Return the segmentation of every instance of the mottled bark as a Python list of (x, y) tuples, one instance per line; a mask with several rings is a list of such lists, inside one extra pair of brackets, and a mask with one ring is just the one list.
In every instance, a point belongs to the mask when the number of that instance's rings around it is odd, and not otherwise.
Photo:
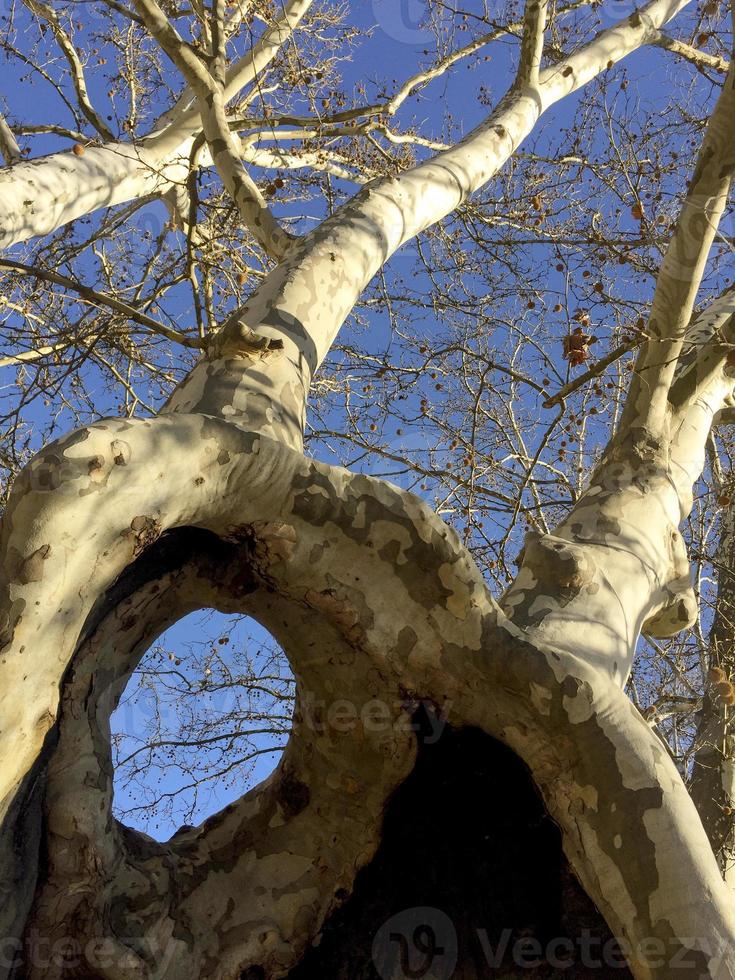
[[(475, 734), (470, 753), (513, 760), (509, 767), (530, 777), (544, 803), (528, 801), (528, 815), (557, 825), (566, 861), (624, 950), (636, 978), (735, 977), (735, 905), (691, 799), (669, 755), (622, 691), (641, 630), (668, 636), (695, 614), (679, 523), (689, 508), (712, 419), (732, 398), (733, 379), (717, 334), (702, 341), (695, 382), (661, 407), (634, 386), (636, 424), (619, 431), (580, 502), (552, 535), (528, 537), (518, 578), (498, 605), (464, 545), (420, 499), (389, 484), (306, 459), (300, 449), (310, 379), (365, 284), (402, 242), (447, 213), (494, 173), (545, 107), (648, 38), (676, 7), (656, 1), (570, 57), (565, 67), (525, 73), (489, 121), (454, 148), (394, 179), (371, 186), (300, 242), (219, 334), (158, 417), (145, 421), (103, 420), (44, 448), (16, 480), (0, 534), (4, 562), (0, 630), (0, 878), (4, 884), (0, 934), (18, 942), (18, 976), (115, 978), (277, 978), (295, 970), (356, 887), (356, 877), (387, 841), (391, 798), (417, 764), (416, 712)], [(250, 613), (269, 630), (286, 651), (298, 685), (293, 731), (279, 767), (265, 782), (198, 828), (184, 828), (164, 845), (123, 827), (112, 818), (109, 715), (145, 647), (167, 624), (200, 605)], [(683, 350), (676, 317), (658, 341)], [(330, 705), (353, 705), (352, 723), (335, 724)], [(70, 933), (75, 948), (48, 960)], [(732, 115), (730, 76), (720, 104)], [(668, 395), (678, 381), (661, 375)]]
[[(454, 724), (474, 726), (504, 741), (525, 760), (561, 833), (570, 862), (618, 937), (631, 943), (631, 967), (640, 976), (667, 976), (670, 958), (657, 970), (646, 964), (648, 940), (675, 956), (680, 945), (691, 946), (698, 971), (727, 977), (733, 927), (731, 899), (681, 779), (657, 740), (618, 687), (583, 656), (533, 642), (503, 618), (459, 540), (417, 498), (370, 479), (307, 461), (290, 449), (212, 418), (179, 414), (145, 422), (102, 422), (44, 450), (18, 483), (2, 530), (9, 577), (3, 680), (4, 881), (12, 883), (12, 903), (4, 904), (4, 934), (61, 938), (74, 920), (74, 937), (93, 958), (96, 939), (107, 937), (106, 956), (85, 966), (99, 976), (154, 976), (145, 950), (167, 950), (163, 976), (232, 977), (251, 964), (273, 977), (292, 967), (376, 848), (386, 799), (412, 767), (416, 742), (405, 720), (418, 699), (432, 704)], [(266, 625), (287, 651), (299, 684), (300, 702), (290, 744), (275, 775), (221, 815), (161, 846), (116, 826), (110, 815), (111, 786), (107, 718), (138, 656), (156, 632), (194, 603), (248, 611)], [(199, 565), (184, 567), (176, 586), (134, 572), (119, 580), (131, 560), (161, 568), (155, 549), (180, 527), (206, 530), (221, 553), (214, 594), (205, 590)], [(318, 704), (339, 698), (360, 706), (371, 700), (392, 706), (392, 724), (337, 733), (320, 717)], [(33, 888), (33, 854), (16, 852), (20, 819), (26, 848), (31, 807), (43, 842), (45, 881)], [(94, 519), (104, 498), (117, 502), (104, 523)], [(40, 779), (45, 785), (41, 801), (31, 795)]]

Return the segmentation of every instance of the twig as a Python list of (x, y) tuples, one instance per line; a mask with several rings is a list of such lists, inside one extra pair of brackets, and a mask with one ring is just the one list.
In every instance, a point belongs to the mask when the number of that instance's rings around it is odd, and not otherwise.
[(72, 290), (84, 299), (96, 304), (110, 308), (154, 332), (184, 346), (195, 349), (202, 349), (201, 339), (190, 337), (152, 318), (110, 295), (95, 290), (61, 274), (8, 259), (0, 259), (0, 267), (15, 270), (53, 284)]

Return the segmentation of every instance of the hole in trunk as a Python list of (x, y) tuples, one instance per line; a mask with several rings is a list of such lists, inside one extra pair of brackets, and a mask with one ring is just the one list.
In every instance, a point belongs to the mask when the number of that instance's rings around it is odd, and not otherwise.
[(526, 765), (506, 746), (478, 730), (445, 728), (438, 740), (421, 741), (415, 769), (393, 795), (386, 809), (380, 845), (372, 861), (358, 873), (352, 895), (336, 895), (336, 909), (325, 923), (318, 940), (289, 975), (289, 980), (482, 980), (489, 977), (579, 980), (594, 977), (632, 978), (605, 921), (574, 876), (563, 852), (560, 832), (547, 813)]
[(290, 731), (295, 684), (285, 653), (269, 633), (255, 621), (243, 615), (226, 615), (211, 609), (191, 612), (161, 634), (145, 653), (127, 684), (110, 721), (114, 770), (113, 812), (123, 823), (165, 841), (183, 825), (195, 825), (240, 796), (271, 773), (279, 761)]

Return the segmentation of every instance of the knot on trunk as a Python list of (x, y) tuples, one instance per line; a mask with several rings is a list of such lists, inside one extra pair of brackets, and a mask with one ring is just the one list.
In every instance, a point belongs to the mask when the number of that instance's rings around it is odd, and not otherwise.
[(265, 356), (275, 351), (283, 350), (285, 344), (281, 338), (269, 336), (254, 329), (240, 319), (232, 318), (223, 329), (212, 337), (207, 348), (207, 355), (210, 360), (226, 357), (243, 356), (248, 357)]
[(310, 589), (305, 594), (304, 599), (309, 607), (321, 613), (338, 631), (350, 644), (360, 644), (364, 639), (364, 630), (360, 623), (359, 611), (345, 598), (339, 596), (333, 588), (321, 591)]
[(291, 559), (295, 549), (297, 538), (295, 528), (290, 524), (280, 521), (256, 522), (251, 526), (255, 536), (254, 557), (257, 565), (267, 568), (279, 562), (284, 562)]
[(143, 551), (157, 540), (162, 530), (160, 522), (157, 518), (146, 515), (140, 515), (133, 518), (128, 529), (121, 532), (121, 536), (131, 543), (134, 557), (139, 556)]
[(559, 590), (577, 592), (593, 582), (596, 566), (584, 546), (553, 535), (541, 535), (537, 532), (531, 531), (526, 534), (524, 545), (519, 560), (523, 567), (532, 573), (538, 584), (552, 593)]
[(690, 627), (698, 620), (698, 604), (688, 576), (686, 578), (669, 584), (666, 588), (667, 600), (659, 607), (655, 613), (644, 622), (642, 632), (647, 636), (660, 639), (672, 637), (681, 631)]
[(691, 627), (698, 619), (698, 603), (691, 582), (689, 562), (685, 544), (678, 528), (670, 531), (669, 548), (671, 556), (670, 577), (663, 587), (659, 603), (653, 612), (643, 624), (642, 631), (645, 635), (661, 639), (673, 636), (682, 630)]

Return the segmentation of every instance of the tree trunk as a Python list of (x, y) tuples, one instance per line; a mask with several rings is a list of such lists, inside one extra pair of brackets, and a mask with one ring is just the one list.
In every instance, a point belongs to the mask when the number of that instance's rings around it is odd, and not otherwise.
[[(233, 977), (252, 966), (275, 978), (292, 970), (378, 848), (386, 801), (415, 764), (415, 736), (409, 723), (418, 702), (426, 702), (454, 726), (471, 726), (503, 741), (525, 761), (563, 838), (571, 866), (621, 942), (636, 976), (668, 977), (673, 961), (689, 962), (689, 975), (729, 976), (732, 971), (732, 900), (677, 771), (606, 669), (522, 632), (499, 612), (470, 557), (455, 536), (419, 499), (386, 484), (308, 461), (293, 449), (210, 417), (174, 414), (143, 422), (102, 422), (45, 449), (17, 485), (2, 528), (9, 578), (3, 696), (5, 722), (3, 872), (14, 901), (4, 907), (4, 936), (24, 938), (27, 976), (62, 977), (66, 966), (47, 963), (43, 948), (59, 949), (73, 924), (75, 976)], [(115, 823), (110, 814), (112, 790), (108, 719), (136, 661), (155, 635), (172, 620), (199, 605), (249, 612), (271, 631), (289, 656), (299, 686), (294, 731), (280, 766), (265, 783), (203, 825), (160, 845)], [(618, 566), (610, 561), (604, 573), (575, 561), (571, 544), (549, 537), (528, 549), (523, 568), (533, 570), (546, 610), (570, 609), (597, 595)], [(603, 625), (597, 605), (588, 607), (590, 636), (617, 630), (614, 609)], [(662, 604), (658, 592), (640, 588), (641, 621)], [(651, 500), (671, 492), (650, 465), (651, 490), (637, 489)], [(163, 558), (178, 540), (191, 546), (175, 568)], [(582, 508), (615, 500), (593, 487)], [(102, 498), (117, 501), (104, 522), (94, 521)], [(335, 726), (330, 708), (346, 702), (350, 717)], [(543, 555), (557, 556), (554, 580), (544, 572)]]
[[(657, 403), (634, 384), (633, 420), (613, 439), (588, 488), (553, 534), (527, 536), (519, 575), (498, 604), (461, 540), (418, 497), (385, 483), (309, 460), (301, 453), (306, 397), (312, 377), (365, 284), (402, 242), (446, 214), (493, 174), (548, 106), (657, 33), (679, 4), (656, 1), (509, 93), (489, 119), (456, 147), (395, 178), (373, 184), (303, 239), (214, 337), (205, 355), (153, 420), (101, 420), (43, 449), (16, 480), (0, 532), (4, 562), (0, 630), (0, 877), (6, 890), (0, 926), (17, 963), (0, 965), (0, 976), (181, 980), (320, 976), (421, 975), (427, 957), (458, 957), (466, 976), (478, 976), (506, 938), (503, 971), (514, 976), (514, 956), (559, 952), (554, 940), (571, 939), (577, 975), (593, 969), (583, 960), (616, 936), (633, 977), (735, 978), (735, 907), (694, 806), (672, 760), (623, 692), (640, 631), (670, 636), (696, 614), (679, 522), (688, 513), (711, 422), (734, 386), (723, 360), (693, 362), (694, 398), (662, 402), (656, 372), (671, 369), (644, 349), (642, 363)], [(250, 614), (273, 634), (288, 656), (297, 684), (292, 735), (276, 772), (221, 813), (161, 845), (113, 820), (109, 717), (144, 649), (169, 623), (200, 606)], [(708, 221), (692, 224), (710, 234), (727, 192), (733, 111), (732, 72), (710, 123), (691, 194), (707, 191)], [(682, 348), (681, 308), (660, 302), (656, 328), (675, 362)], [(704, 245), (688, 226), (675, 239), (679, 278), (697, 271)], [(691, 283), (678, 290), (669, 260), (661, 282), (689, 302)], [(664, 312), (676, 321), (669, 337)]]

